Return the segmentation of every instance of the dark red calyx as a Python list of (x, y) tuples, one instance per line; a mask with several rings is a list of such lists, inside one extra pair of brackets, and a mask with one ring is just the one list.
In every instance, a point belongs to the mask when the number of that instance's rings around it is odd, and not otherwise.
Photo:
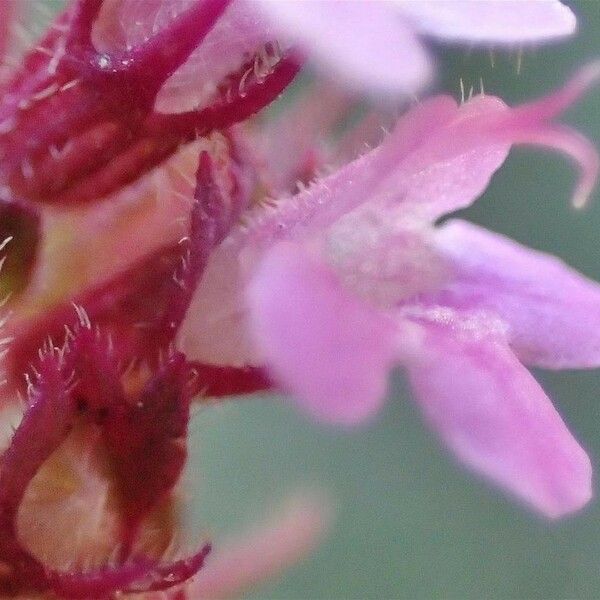
[(230, 396), (243, 395), (271, 389), (273, 384), (265, 370), (258, 367), (234, 367), (214, 365), (192, 362), (190, 366), (193, 378), (192, 383), (193, 388), (192, 396), (198, 395), (209, 398), (220, 398)]
[(224, 128), (251, 115), (272, 101), (292, 81), (299, 64), (289, 56), (283, 58), (265, 75), (255, 75), (250, 66), (243, 65), (220, 84), (221, 93), (210, 106), (181, 114), (159, 114), (154, 111), (155, 98), (166, 80), (178, 69), (211, 30), (231, 0), (199, 0), (179, 15), (167, 26), (145, 42), (127, 51), (111, 54), (98, 51), (91, 42), (92, 29), (104, 0), (77, 0), (69, 11), (59, 17), (46, 36), (25, 58), (22, 66), (4, 91), (0, 103), (0, 178), (13, 196), (34, 201), (61, 203), (85, 202), (105, 195), (134, 180), (175, 152), (180, 145), (217, 128)]
[[(13, 371), (31, 372), (26, 390), (30, 403), (4, 457), (0, 474), (0, 558), (9, 568), (5, 589), (49, 589), (66, 598), (101, 598), (117, 591), (163, 590), (186, 580), (201, 567), (210, 547), (205, 547), (190, 558), (167, 565), (135, 555), (135, 544), (147, 515), (171, 493), (179, 478), (187, 456), (186, 442), (191, 396), (199, 390), (200, 365), (191, 365), (170, 346), (214, 248), (224, 239), (248, 202), (249, 194), (234, 160), (230, 171), (204, 151), (199, 158), (189, 236), (178, 246), (164, 251), (99, 289), (86, 292), (89, 313), (81, 304), (60, 307), (34, 326), (29, 335), (21, 333), (13, 344), (8, 358)], [(48, 569), (17, 540), (16, 516), (27, 486), (47, 459), (68, 436), (75, 422), (88, 422), (101, 430), (101, 439), (112, 461), (111, 475), (116, 483), (121, 530), (117, 564), (97, 571), (61, 573)], [(233, 387), (264, 385), (260, 371), (245, 371)], [(145, 327), (138, 327), (143, 317)]]
[(207, 544), (191, 557), (170, 563), (163, 564), (144, 558), (131, 559), (128, 563), (118, 566), (111, 566), (96, 571), (86, 572), (51, 572), (48, 577), (53, 591), (61, 597), (73, 600), (83, 600), (104, 599), (111, 596), (117, 591), (128, 593), (140, 593), (164, 590), (180, 585), (195, 575), (203, 566), (211, 550), (211, 545)]
[(121, 510), (123, 517), (123, 551), (125, 555), (131, 550), (139, 527), (142, 521), (171, 491), (178, 481), (187, 457), (187, 431), (190, 408), (190, 371), (182, 355), (174, 354), (167, 362), (147, 383), (140, 392), (130, 394), (126, 402), (115, 406), (103, 425), (106, 446), (113, 461), (113, 471), (118, 483), (122, 505)]
[(16, 523), (17, 513), (28, 485), (42, 465), (68, 435), (73, 424), (74, 406), (61, 370), (59, 354), (53, 351), (42, 357), (36, 370), (37, 374), (28, 389), (29, 405), (19, 426), (15, 431), (9, 447), (2, 456), (2, 468), (0, 472), (0, 560), (9, 568), (6, 577), (0, 579), (0, 589), (20, 591), (25, 590), (42, 590), (48, 588), (44, 566), (19, 542)]
[[(253, 187), (253, 176), (240, 155), (241, 150), (231, 141), (227, 154), (211, 157), (206, 151), (201, 154), (196, 175), (196, 184), (190, 218), (190, 232), (179, 244), (158, 251), (136, 263), (125, 272), (104, 283), (90, 289), (47, 312), (38, 320), (19, 324), (5, 361), (9, 384), (22, 387), (22, 377), (48, 337), (60, 346), (66, 342), (72, 328), (88, 318), (94, 328), (98, 328), (120, 354), (120, 360), (127, 366), (132, 362), (146, 363), (154, 366), (168, 353), (212, 252), (239, 219), (240, 214), (249, 204)], [(82, 308), (78, 317), (72, 305)]]
[[(181, 355), (172, 355), (157, 372), (148, 374), (141, 389), (131, 383), (132, 373), (120, 373), (116, 354), (100, 333), (87, 325), (86, 317), (82, 315), (82, 323), (63, 348), (45, 345), (29, 380), (27, 409), (3, 457), (0, 475), (0, 559), (7, 568), (6, 575), (0, 577), (0, 589), (12, 594), (50, 589), (64, 598), (104, 598), (118, 591), (144, 591), (164, 589), (184, 582), (201, 567), (209, 550), (207, 545), (192, 557), (163, 565), (155, 559), (130, 555), (144, 519), (157, 504), (170, 493), (178, 479), (186, 457), (185, 441), (189, 416), (190, 390), (190, 371)], [(112, 472), (121, 501), (119, 512), (123, 525), (121, 539), (114, 541), (121, 551), (118, 563), (92, 572), (60, 572), (47, 568), (20, 543), (15, 520), (27, 487), (43, 464), (69, 435), (74, 423), (87, 420), (102, 428), (105, 447), (114, 460)]]

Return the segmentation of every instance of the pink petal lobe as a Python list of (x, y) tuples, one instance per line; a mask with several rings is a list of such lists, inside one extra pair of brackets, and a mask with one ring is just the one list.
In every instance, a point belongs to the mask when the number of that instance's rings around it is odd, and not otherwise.
[(576, 29), (576, 17), (569, 8), (557, 0), (487, 0), (481, 1), (465, 0), (394, 0), (398, 7), (421, 33), (453, 41), (466, 41), (478, 43), (496, 43), (511, 44), (540, 41), (567, 36), (574, 33)]
[(310, 2), (260, 0), (260, 7), (282, 31), (305, 47), (325, 69), (336, 72), (349, 84), (359, 89), (366, 87), (381, 93), (404, 93), (413, 91), (427, 83), (431, 73), (431, 67), (423, 49), (411, 31), (387, 3), (375, 2), (332, 2), (325, 0), (314, 0)]
[(600, 156), (594, 144), (578, 132), (566, 126), (554, 125), (531, 131), (524, 129), (521, 133), (514, 136), (516, 142), (539, 146), (559, 152), (567, 156), (579, 171), (577, 180), (571, 196), (571, 204), (576, 208), (582, 208), (586, 205), (594, 190), (600, 173)]
[(211, 258), (206, 273), (197, 290), (179, 335), (179, 346), (191, 359), (207, 363), (241, 366), (260, 364), (248, 336), (246, 305), (243, 292), (263, 254), (280, 241), (300, 240), (313, 236), (325, 239), (334, 225), (345, 215), (368, 203), (380, 203), (382, 213), (400, 209), (413, 218), (425, 222), (453, 210), (470, 205), (485, 188), (490, 178), (506, 157), (510, 145), (505, 141), (489, 141), (481, 135), (481, 128), (491, 115), (507, 112), (506, 105), (491, 97), (480, 98), (459, 108), (454, 100), (445, 96), (438, 96), (419, 104), (402, 117), (391, 134), (380, 147), (355, 160), (291, 198), (280, 198), (274, 207), (259, 206), (245, 216), (244, 226), (236, 229)]
[(449, 283), (433, 297), (432, 301), (462, 309), (484, 309), (494, 312), (507, 322), (510, 345), (522, 361), (534, 365), (554, 369), (599, 367), (600, 363), (600, 284), (587, 279), (554, 257), (528, 249), (508, 239), (457, 219), (446, 224), (437, 231), (436, 247), (449, 262), (452, 274)]
[(591, 464), (584, 450), (579, 446), (539, 385), (518, 361), (500, 338), (456, 330), (445, 325), (424, 325), (422, 345), (408, 364), (410, 380), (427, 419), (444, 441), (465, 464), (488, 477), (548, 517), (555, 518), (581, 508), (591, 497)]
[(557, 90), (541, 98), (514, 108), (503, 116), (499, 116), (496, 123), (490, 121), (491, 133), (509, 138), (513, 143), (528, 144), (545, 147), (562, 153), (573, 161), (579, 171), (579, 177), (571, 201), (575, 207), (581, 207), (585, 205), (594, 188), (600, 172), (600, 156), (595, 146), (578, 132), (564, 126), (553, 124), (552, 120), (563, 113), (600, 82), (600, 61), (596, 60), (579, 69), (567, 83)]
[(501, 100), (492, 96), (479, 96), (459, 107), (454, 117), (408, 156), (397, 172), (397, 178), (390, 177), (381, 191), (388, 199), (400, 201), (419, 218), (432, 221), (450, 212), (470, 206), (486, 189), (492, 176), (503, 163), (510, 149), (511, 140), (487, 134), (486, 128), (488, 120), (503, 114), (508, 110)]
[(260, 205), (245, 215), (245, 223), (234, 231), (213, 254), (203, 278), (200, 282), (180, 331), (178, 346), (192, 360), (207, 363), (239, 366), (260, 364), (248, 336), (247, 313), (244, 291), (264, 252), (280, 241), (298, 240), (313, 235), (325, 235), (329, 227), (344, 215), (372, 199), (373, 190), (383, 186), (401, 202), (404, 191), (396, 189), (393, 179), (406, 160), (451, 120), (458, 113), (455, 101), (443, 95), (424, 102), (416, 107), (401, 119), (391, 135), (381, 147), (353, 161), (334, 173), (294, 196), (280, 198), (273, 208)]
[(263, 254), (279, 241), (316, 237), (324, 243), (329, 243), (331, 230), (340, 219), (364, 205), (373, 206), (391, 221), (399, 219), (425, 224), (446, 214), (468, 206), (484, 191), (496, 170), (500, 167), (514, 143), (535, 143), (560, 150), (578, 162), (582, 173), (577, 193), (579, 198), (587, 195), (595, 182), (598, 165), (597, 154), (589, 142), (573, 132), (550, 121), (578, 98), (597, 78), (597, 70), (592, 64), (575, 76), (564, 88), (538, 101), (514, 108), (507, 107), (500, 99), (481, 95), (458, 107), (451, 98), (440, 96), (426, 101), (407, 112), (380, 146), (291, 197), (283, 197), (268, 206), (259, 205), (245, 216), (244, 226), (235, 230), (213, 256), (195, 295), (180, 334), (181, 349), (193, 359), (207, 363), (236, 365), (258, 364), (247, 335), (247, 315), (243, 292)]
[(514, 109), (512, 120), (515, 122), (519, 121), (523, 125), (528, 125), (526, 123), (547, 121), (560, 115), (578, 101), (600, 82), (600, 60), (595, 60), (581, 67), (563, 86), (541, 98), (524, 104)]
[(374, 413), (382, 403), (386, 391), (387, 377), (393, 354), (391, 331), (385, 318), (357, 300), (344, 290), (331, 270), (301, 249), (290, 244), (280, 244), (265, 257), (248, 290), (252, 332), (276, 381), (287, 391), (293, 394), (300, 405), (317, 419), (351, 425), (360, 422)]

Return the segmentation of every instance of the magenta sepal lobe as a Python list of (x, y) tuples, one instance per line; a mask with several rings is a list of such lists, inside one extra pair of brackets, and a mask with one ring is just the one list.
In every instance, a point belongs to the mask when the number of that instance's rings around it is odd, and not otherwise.
[(290, 53), (282, 56), (267, 75), (258, 76), (249, 68), (254, 58), (216, 84), (217, 94), (209, 104), (184, 113), (168, 114), (155, 112), (154, 105), (158, 93), (165, 82), (185, 61), (211, 30), (229, 4), (229, 0), (200, 0), (179, 15), (167, 26), (145, 42), (126, 51), (112, 54), (97, 51), (91, 40), (92, 28), (104, 0), (77, 0), (69, 11), (61, 15), (44, 39), (24, 58), (23, 65), (3, 91), (0, 106), (0, 177), (8, 184), (9, 196), (24, 200), (65, 204), (85, 202), (101, 197), (132, 181), (174, 153), (180, 145), (218, 128), (225, 128), (252, 115), (276, 98), (293, 79), (299, 69), (299, 61)]
[[(179, 243), (149, 255), (109, 281), (94, 286), (32, 320), (19, 323), (5, 362), (8, 384), (26, 399), (24, 416), (2, 458), (0, 477), (0, 561), (5, 568), (0, 575), (0, 592), (6, 595), (52, 593), (64, 598), (107, 598), (118, 592), (140, 592), (166, 589), (185, 582), (201, 568), (211, 548), (206, 544), (190, 557), (165, 564), (158, 556), (141, 554), (139, 541), (149, 516), (170, 497), (188, 457), (186, 444), (192, 396), (254, 392), (271, 384), (260, 368), (237, 369), (192, 363), (173, 349), (174, 340), (212, 251), (225, 238), (250, 201), (250, 187), (244, 177), (244, 161), (237, 156), (232, 143), (228, 157), (200, 153), (188, 236)], [(93, 201), (133, 181), (174, 153), (181, 144), (248, 117), (276, 98), (296, 74), (300, 64), (292, 52), (280, 55), (267, 74), (252, 69), (254, 56), (217, 84), (211, 102), (188, 112), (170, 114), (154, 112), (158, 92), (210, 32), (229, 4), (229, 0), (198, 0), (152, 37), (128, 50), (109, 53), (98, 51), (92, 43), (92, 30), (104, 0), (77, 0), (57, 20), (5, 87), (0, 100), (0, 176), (5, 212), (31, 213), (39, 237), (40, 203), (66, 204)], [(21, 541), (16, 518), (31, 481), (75, 429), (92, 428), (109, 466), (106, 475), (115, 491), (119, 530), (112, 559), (91, 569), (74, 566), (59, 570), (46, 564)], [(268, 42), (262, 51), (278, 53)]]
[[(100, 334), (83, 326), (62, 349), (48, 347), (36, 368), (37, 374), (28, 391), (29, 406), (3, 458), (0, 479), (0, 559), (10, 566), (9, 576), (0, 581), (0, 589), (6, 593), (51, 590), (62, 596), (72, 598), (102, 598), (117, 591), (140, 591), (164, 589), (186, 581), (202, 566), (211, 546), (206, 545), (190, 558), (163, 565), (155, 559), (134, 555), (132, 551), (139, 527), (146, 516), (171, 490), (177, 481), (186, 458), (185, 442), (189, 417), (189, 390), (190, 372), (182, 355), (173, 355), (138, 394), (128, 394), (119, 383), (119, 370), (113, 354)], [(79, 572), (60, 572), (47, 568), (20, 543), (16, 523), (17, 513), (28, 485), (42, 465), (67, 437), (74, 426), (84, 421), (102, 428), (104, 443), (111, 459), (121, 503), (122, 533), (119, 563), (93, 571)]]
[[(20, 592), (27, 587), (38, 591), (49, 589), (66, 598), (104, 597), (116, 591), (161, 590), (186, 581), (201, 567), (210, 548), (206, 545), (191, 557), (164, 566), (153, 558), (138, 555), (135, 545), (146, 518), (171, 493), (179, 478), (187, 457), (186, 442), (191, 400), (196, 393), (247, 393), (271, 385), (260, 369), (232, 369), (187, 362), (183, 354), (173, 351), (173, 341), (213, 249), (224, 239), (249, 201), (248, 190), (235, 175), (241, 176), (233, 163), (226, 177), (213, 157), (204, 151), (199, 157), (189, 235), (176, 246), (162, 250), (97, 289), (90, 290), (70, 304), (61, 305), (19, 335), (10, 348), (7, 362), (13, 384), (18, 383), (18, 373), (32, 373), (23, 391), (30, 403), (5, 455), (0, 482), (0, 516), (3, 534), (0, 556), (11, 568), (4, 587)], [(27, 486), (38, 470), (67, 437), (74, 426), (83, 423), (101, 430), (101, 442), (110, 460), (110, 473), (118, 491), (118, 513), (121, 522), (117, 563), (92, 571), (58, 572), (47, 568), (18, 541), (15, 518)]]

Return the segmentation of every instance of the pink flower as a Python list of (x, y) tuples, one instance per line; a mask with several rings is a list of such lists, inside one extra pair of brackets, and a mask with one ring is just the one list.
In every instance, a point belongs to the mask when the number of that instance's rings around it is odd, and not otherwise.
[[(265, 389), (275, 380), (316, 417), (352, 424), (374, 413), (384, 395), (388, 370), (396, 363), (405, 367), (432, 423), (461, 457), (553, 517), (579, 507), (589, 496), (589, 462), (539, 388), (515, 358), (552, 366), (595, 365), (596, 341), (564, 310), (565, 298), (555, 291), (559, 281), (595, 326), (596, 288), (567, 270), (462, 225), (432, 227), (433, 220), (475, 200), (514, 142), (534, 142), (569, 153), (583, 168), (576, 201), (585, 199), (598, 171), (597, 156), (585, 140), (551, 122), (596, 76), (588, 71), (550, 99), (512, 110), (494, 98), (479, 98), (460, 108), (447, 98), (432, 99), (407, 115), (382, 147), (349, 164), (310, 189), (269, 208), (261, 188), (259, 161), (249, 153), (243, 129), (233, 128), (276, 98), (300, 69), (293, 37), (277, 44), (287, 17), (274, 24), (251, 3), (225, 0), (118, 2), (75, 0), (2, 81), (0, 107), (0, 205), (4, 226), (15, 229), (17, 254), (23, 254), (10, 316), (2, 320), (3, 407), (8, 413), (21, 398), (20, 420), (2, 453), (0, 475), (0, 593), (13, 596), (83, 598), (142, 593), (147, 597), (220, 597), (282, 567), (311, 546), (323, 524), (322, 505), (308, 502), (245, 544), (214, 554), (206, 542), (181, 559), (171, 551), (177, 529), (174, 492), (186, 463), (191, 401)], [(542, 0), (489, 16), (494, 4), (464, 5), (457, 35), (474, 24), (486, 30), (486, 39), (523, 40), (570, 33), (573, 15), (558, 2)], [(402, 25), (386, 30), (384, 5), (368, 4), (375, 33), (347, 60), (387, 59), (372, 53), (397, 38), (418, 79), (428, 66), (408, 37), (390, 38)], [(346, 56), (347, 26), (355, 26), (368, 5), (330, 4), (345, 27), (334, 45), (334, 63)], [(399, 4), (407, 20), (454, 35), (430, 4)], [(2, 9), (0, 52), (12, 52), (10, 20), (23, 7), (11, 2)], [(560, 339), (550, 338), (533, 325), (543, 317), (562, 327)], [(494, 269), (476, 256), (501, 256), (510, 270)], [(319, 22), (309, 19), (313, 38), (324, 40)], [(275, 184), (285, 189), (289, 175), (302, 171), (294, 166)], [(371, 82), (387, 86), (378, 65)], [(407, 89), (404, 73), (389, 89)], [(526, 22), (526, 28), (512, 27), (514, 14)], [(527, 301), (530, 315), (523, 319), (520, 310)], [(456, 371), (462, 379), (449, 394)]]
[(580, 508), (591, 496), (591, 466), (588, 458), (539, 386), (521, 363), (555, 369), (596, 367), (600, 364), (600, 287), (554, 259), (459, 220), (433, 225), (438, 218), (469, 205), (481, 194), (515, 142), (539, 144), (567, 153), (582, 169), (573, 202), (584, 203), (598, 174), (598, 155), (588, 141), (553, 120), (598, 77), (598, 64), (585, 68), (565, 88), (537, 102), (510, 109), (497, 98), (481, 95), (461, 106), (445, 95), (427, 100), (406, 114), (382, 145), (298, 193), (255, 208), (213, 254), (179, 333), (179, 347), (192, 359), (217, 365), (266, 367), (274, 381), (292, 396), (297, 404), (317, 419), (351, 425), (374, 415), (384, 400), (389, 370), (403, 365), (427, 420), (459, 458), (546, 515), (556, 517)]
[(324, 71), (330, 75), (334, 73), (354, 87), (371, 89), (376, 92), (411, 92), (426, 84), (431, 74), (431, 63), (417, 36), (424, 35), (447, 41), (456, 42), (510, 45), (543, 41), (572, 34), (576, 27), (576, 19), (571, 10), (557, 0), (394, 0), (384, 2), (375, 0), (311, 0), (256, 0), (277, 29), (288, 36), (313, 56)]

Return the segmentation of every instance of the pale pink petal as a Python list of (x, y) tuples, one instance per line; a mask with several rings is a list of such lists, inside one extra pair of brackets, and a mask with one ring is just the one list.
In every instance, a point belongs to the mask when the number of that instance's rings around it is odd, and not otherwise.
[(579, 206), (585, 203), (595, 184), (600, 168), (600, 159), (594, 145), (572, 129), (554, 124), (552, 120), (565, 110), (600, 79), (600, 63), (592, 63), (578, 72), (568, 83), (557, 91), (536, 101), (512, 108), (506, 106), (497, 98), (480, 95), (474, 98), (460, 108), (454, 119), (438, 130), (430, 143), (417, 148), (405, 158), (395, 177), (388, 177), (376, 191), (377, 195), (386, 193), (388, 202), (392, 204), (401, 199), (404, 204), (411, 204), (410, 209), (414, 215), (433, 220), (449, 212), (468, 206), (482, 193), (496, 169), (500, 166), (512, 144), (530, 144), (556, 150), (571, 158), (579, 168), (580, 174), (572, 202)]
[[(279, 199), (266, 209), (262, 205), (246, 216), (244, 226), (231, 235), (230, 244), (238, 250), (247, 245), (267, 247), (281, 240), (299, 238), (319, 232), (329, 227), (342, 216), (369, 202), (384, 202), (390, 205), (411, 205), (404, 211), (428, 221), (451, 211), (470, 205), (484, 189), (493, 173), (502, 164), (510, 145), (504, 140), (487, 140), (483, 135), (487, 120), (510, 111), (501, 101), (492, 97), (479, 97), (459, 109), (452, 98), (439, 96), (417, 105), (399, 120), (396, 126), (380, 147), (355, 160), (296, 195)], [(432, 181), (426, 191), (421, 190), (428, 180)]]
[(536, 102), (510, 109), (500, 99), (480, 95), (460, 107), (449, 97), (437, 97), (418, 105), (401, 118), (394, 130), (379, 147), (290, 198), (282, 198), (266, 207), (262, 204), (245, 216), (245, 221), (214, 254), (194, 298), (180, 333), (179, 344), (188, 355), (202, 362), (233, 365), (253, 364), (256, 359), (247, 335), (245, 302), (241, 295), (263, 253), (279, 241), (318, 237), (326, 244), (333, 225), (345, 215), (367, 204), (378, 207), (381, 214), (388, 212), (390, 220), (402, 219), (420, 223), (430, 222), (448, 213), (468, 206), (481, 194), (515, 142), (536, 143), (565, 151), (580, 163), (582, 174), (578, 191), (585, 194), (595, 179), (598, 158), (591, 145), (577, 136), (548, 122), (571, 103), (596, 79), (596, 69), (589, 66), (558, 92)]
[(359, 89), (367, 87), (374, 91), (387, 93), (415, 91), (429, 80), (431, 68), (428, 59), (418, 41), (390, 4), (382, 2), (357, 2), (318, 0), (307, 2), (288, 0), (262, 0), (256, 2), (278, 28), (306, 48), (324, 69), (336, 73), (348, 83)]
[[(416, 151), (403, 162), (402, 177), (412, 176), (404, 202), (414, 204), (414, 210), (433, 219), (451, 211), (468, 206), (484, 189), (495, 169), (502, 165), (502, 158), (512, 144), (531, 144), (556, 150), (571, 158), (579, 168), (580, 176), (572, 200), (577, 207), (584, 204), (593, 188), (600, 170), (600, 159), (594, 145), (571, 129), (554, 124), (552, 121), (568, 108), (600, 80), (600, 62), (596, 61), (582, 68), (560, 89), (537, 100), (512, 108), (507, 107), (499, 99), (481, 95), (474, 98), (462, 106), (456, 117), (444, 128), (438, 131), (432, 143)], [(389, 196), (394, 202), (394, 194)]]
[(385, 396), (388, 372), (393, 356), (393, 331), (386, 319), (367, 305), (362, 303), (345, 291), (331, 270), (299, 247), (291, 244), (279, 244), (264, 259), (249, 288), (248, 297), (252, 332), (274, 378), (304, 409), (320, 420), (350, 424), (360, 422), (377, 411)]
[(457, 330), (438, 324), (428, 324), (423, 327), (423, 341), (408, 365), (409, 376), (416, 395), (430, 424), (464, 463), (485, 475), (547, 516), (555, 518), (581, 508), (591, 497), (591, 464), (585, 452), (577, 443), (539, 385), (500, 339)]
[(394, 0), (395, 4), (417, 29), (423, 33), (447, 40), (481, 43), (496, 43), (511, 44), (541, 41), (573, 34), (576, 29), (576, 17), (569, 8), (557, 0)]
[[(370, 200), (374, 189), (388, 181), (403, 163), (403, 159), (424, 145), (458, 113), (456, 103), (448, 97), (436, 97), (419, 105), (399, 121), (394, 131), (383, 146), (352, 162), (293, 197), (280, 199), (274, 207), (261, 205), (244, 218), (244, 225), (233, 232), (227, 240), (214, 252), (204, 276), (198, 287), (178, 336), (178, 345), (191, 359), (206, 363), (235, 365), (258, 364), (255, 350), (248, 337), (246, 303), (244, 290), (264, 252), (279, 241), (301, 239), (323, 232), (342, 216)], [(402, 190), (397, 197), (402, 198)]]
[(464, 309), (486, 309), (494, 312), (507, 322), (510, 343), (521, 360), (539, 366), (558, 369), (596, 367), (600, 366), (600, 285), (582, 276), (555, 257), (528, 249), (504, 237), (463, 221), (451, 221), (439, 229), (436, 239), (436, 247), (450, 264), (451, 280), (430, 301)]
[(432, 221), (450, 212), (470, 206), (486, 189), (492, 176), (503, 163), (510, 149), (511, 141), (508, 136), (490, 135), (486, 128), (489, 120), (511, 111), (502, 101), (492, 96), (479, 96), (459, 108), (453, 119), (407, 156), (395, 177), (391, 177), (378, 190), (390, 205), (400, 201), (416, 217)]
[(571, 159), (579, 169), (579, 178), (572, 196), (572, 204), (579, 208), (586, 203), (594, 188), (600, 172), (600, 157), (596, 148), (592, 143), (577, 132), (567, 127), (552, 124), (551, 120), (566, 110), (600, 81), (600, 61), (595, 61), (583, 67), (562, 87), (538, 100), (516, 107), (505, 115), (497, 116), (497, 123), (491, 122), (492, 135), (508, 136), (515, 143), (531, 144), (553, 149), (564, 154)]
[(207, 561), (205, 566), (196, 576), (186, 591), (185, 597), (195, 600), (209, 599), (214, 600), (241, 596), (251, 588), (272, 578), (310, 553), (317, 545), (324, 534), (331, 519), (331, 510), (330, 503), (320, 495), (304, 493), (290, 499), (281, 511), (262, 525), (255, 528), (244, 536), (219, 544)]
[(393, 205), (408, 205), (405, 212), (422, 220), (434, 219), (446, 212), (469, 205), (486, 187), (491, 176), (504, 160), (510, 146), (505, 142), (487, 143), (479, 131), (490, 115), (507, 110), (504, 104), (492, 97), (480, 98), (459, 109), (453, 99), (441, 95), (419, 104), (400, 119), (392, 133), (380, 147), (357, 159), (293, 197), (280, 199), (274, 207), (258, 206), (256, 210), (245, 216), (244, 226), (235, 231), (214, 253), (196, 292), (178, 336), (178, 346), (192, 359), (208, 363), (237, 365), (258, 364), (255, 350), (247, 335), (246, 309), (243, 291), (263, 253), (279, 241), (300, 239), (323, 234), (344, 215), (370, 201), (378, 201)]

